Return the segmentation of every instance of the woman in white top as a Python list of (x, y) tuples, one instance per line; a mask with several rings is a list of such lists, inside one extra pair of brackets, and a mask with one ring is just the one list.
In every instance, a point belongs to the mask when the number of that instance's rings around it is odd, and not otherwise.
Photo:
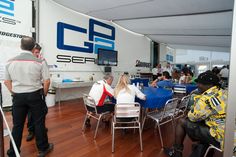
[(131, 103), (135, 102), (135, 96), (136, 96), (141, 99), (145, 100), (146, 98), (146, 97), (136, 86), (132, 85), (129, 84), (130, 81), (128, 75), (124, 74), (120, 76), (118, 83), (115, 88), (114, 93), (114, 97), (116, 98), (117, 102), (117, 104), (122, 103)]

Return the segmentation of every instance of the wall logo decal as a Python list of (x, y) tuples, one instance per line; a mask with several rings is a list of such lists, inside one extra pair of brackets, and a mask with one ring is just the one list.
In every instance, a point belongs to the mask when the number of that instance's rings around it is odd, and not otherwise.
[[(86, 53), (93, 53), (97, 54), (98, 49), (100, 48), (114, 50), (115, 48), (115, 27), (112, 26), (102, 22), (93, 19), (89, 19), (89, 29), (69, 24), (62, 22), (58, 22), (57, 25), (57, 48), (62, 50), (66, 50), (79, 52)], [(65, 37), (65, 33), (68, 31), (72, 31), (76, 32), (75, 35), (78, 35), (78, 33), (86, 34), (88, 40), (84, 41), (83, 40), (83, 45), (72, 44), (68, 44)]]

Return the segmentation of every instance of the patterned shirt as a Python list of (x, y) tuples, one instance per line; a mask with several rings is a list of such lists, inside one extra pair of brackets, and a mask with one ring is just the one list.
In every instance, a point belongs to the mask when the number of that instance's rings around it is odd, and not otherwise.
[(200, 95), (196, 95), (194, 98), (194, 104), (188, 114), (188, 118), (193, 122), (196, 122), (204, 120), (206, 125), (209, 126), (210, 130), (209, 130), (212, 137), (213, 137), (219, 142), (220, 142), (222, 149), (223, 147), (224, 136), (225, 124), (226, 111), (227, 99), (227, 91), (225, 90), (220, 89), (215, 86), (206, 91), (202, 94)]

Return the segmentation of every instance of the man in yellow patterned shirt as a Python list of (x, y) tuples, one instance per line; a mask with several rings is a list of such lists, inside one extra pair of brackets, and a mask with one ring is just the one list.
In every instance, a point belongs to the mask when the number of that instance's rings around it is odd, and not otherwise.
[(188, 118), (183, 118), (178, 121), (176, 128), (175, 138), (175, 142), (172, 148), (165, 148), (164, 150), (166, 154), (170, 157), (182, 157), (183, 146), (183, 142), (186, 135), (187, 135), (194, 141), (198, 141), (198, 143), (193, 149), (192, 153), (189, 157), (202, 157), (204, 154), (209, 144), (211, 144), (222, 149), (223, 145), (224, 134), (225, 118), (226, 114), (225, 109), (227, 102), (227, 92), (220, 88), (219, 82), (219, 78), (210, 71), (208, 71), (199, 75), (195, 81), (197, 82), (198, 89), (201, 94), (194, 97), (194, 103), (191, 109), (188, 114)]

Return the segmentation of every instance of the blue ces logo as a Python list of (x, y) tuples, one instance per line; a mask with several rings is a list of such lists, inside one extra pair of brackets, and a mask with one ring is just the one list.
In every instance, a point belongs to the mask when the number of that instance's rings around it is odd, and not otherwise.
[(14, 16), (14, 0), (0, 0), (0, 14), (2, 14), (10, 16)]
[[(77, 26), (72, 25), (60, 22), (57, 23), (57, 47), (58, 49), (74, 51), (86, 53), (93, 53), (97, 54), (98, 49), (100, 48), (114, 50), (115, 46), (115, 28), (112, 26), (90, 18), (89, 23), (89, 27), (88, 29)], [(66, 44), (64, 36), (65, 30), (68, 30), (77, 32), (88, 35), (88, 41), (84, 41), (84, 43), (82, 46), (74, 45), (70, 45)], [(104, 32), (108, 32), (110, 33), (105, 33), (100, 31), (96, 31), (98, 30), (94, 29), (99, 27), (103, 28), (99, 30), (107, 30)]]

